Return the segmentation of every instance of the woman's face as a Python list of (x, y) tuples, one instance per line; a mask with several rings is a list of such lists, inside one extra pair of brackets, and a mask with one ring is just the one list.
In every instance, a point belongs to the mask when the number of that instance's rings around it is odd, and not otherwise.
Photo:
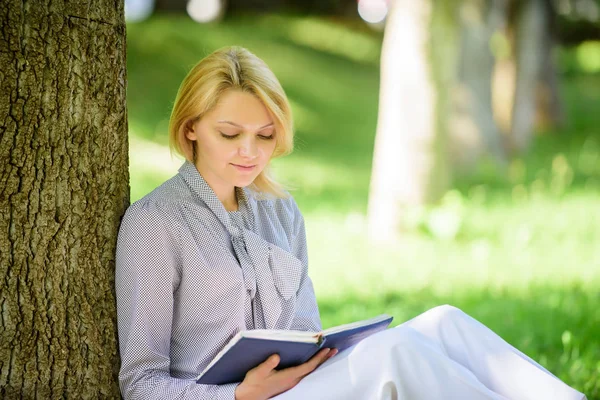
[(274, 151), (276, 144), (274, 123), (267, 109), (259, 99), (251, 94), (234, 90), (229, 90), (223, 94), (217, 106), (196, 122), (186, 133), (186, 137), (190, 140), (195, 141), (196, 151), (196, 167), (203, 177), (218, 195), (225, 195), (233, 190), (235, 186), (244, 187), (250, 185), (268, 163)]

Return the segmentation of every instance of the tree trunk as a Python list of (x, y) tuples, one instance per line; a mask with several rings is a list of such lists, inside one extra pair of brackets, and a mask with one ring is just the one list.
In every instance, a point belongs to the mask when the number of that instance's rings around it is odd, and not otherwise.
[(0, 399), (119, 398), (116, 376), (119, 366), (114, 289), (114, 255), (118, 226), (128, 202), (127, 130), (125, 100), (126, 73), (125, 64), (125, 30), (122, 2), (103, 0), (91, 4), (84, 0), (70, 2), (45, 0), (35, 1), (5, 0), (0, 4), (0, 180), (0, 301), (2, 317), (0, 324)]
[(544, 60), (543, 42), (546, 31), (547, 17), (544, 6), (544, 0), (528, 0), (519, 5), (515, 34), (516, 48), (516, 79), (511, 128), (511, 138), (513, 150), (517, 152), (523, 152), (527, 150), (532, 140), (536, 113), (536, 93), (541, 71), (541, 67)]
[(433, 8), (433, 1), (396, 0), (387, 21), (381, 63), (381, 76), (379, 113), (369, 200), (368, 223), (370, 238), (376, 240), (389, 240), (395, 238), (401, 226), (403, 211), (410, 207), (434, 201), (446, 190), (450, 177), (450, 172), (445, 159), (444, 142), (447, 111), (447, 97), (444, 91), (437, 89), (448, 83), (450, 75), (446, 72), (452, 69), (454, 49), (450, 46), (435, 46), (432, 37), (440, 38), (445, 35), (436, 32), (452, 24), (452, 18), (436, 20), (435, 12), (447, 8), (440, 0), (441, 7)]
[(451, 141), (450, 142), (453, 164), (463, 170), (467, 170), (475, 165), (484, 155), (489, 154), (502, 166), (506, 160), (504, 146), (501, 133), (495, 121), (492, 105), (492, 75), (494, 70), (495, 60), (490, 48), (490, 41), (494, 32), (502, 26), (507, 9), (506, 0), (465, 0), (460, 3), (460, 43), (460, 60), (458, 68), (458, 81), (454, 91), (453, 102), (454, 108), (450, 130)]
[(556, 29), (556, 14), (552, 7), (551, 0), (544, 0), (543, 2), (546, 18), (545, 31), (543, 35), (540, 47), (542, 53), (540, 79), (537, 88), (537, 104), (536, 127), (542, 129), (547, 129), (563, 125), (565, 121), (565, 116), (559, 86), (559, 76), (555, 60), (553, 58), (552, 53), (557, 41), (555, 35)]

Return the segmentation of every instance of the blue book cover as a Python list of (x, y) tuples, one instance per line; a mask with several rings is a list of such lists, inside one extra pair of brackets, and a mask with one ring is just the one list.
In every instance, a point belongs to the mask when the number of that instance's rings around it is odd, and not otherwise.
[(311, 332), (276, 330), (252, 330), (239, 332), (230, 341), (217, 355), (197, 379), (197, 383), (204, 384), (223, 384), (242, 381), (249, 370), (257, 366), (273, 354), (279, 354), (280, 362), (277, 369), (281, 369), (301, 364), (307, 361), (323, 347), (334, 348), (341, 352), (367, 337), (388, 327), (394, 317), (384, 314), (371, 319), (338, 326), (319, 332)]

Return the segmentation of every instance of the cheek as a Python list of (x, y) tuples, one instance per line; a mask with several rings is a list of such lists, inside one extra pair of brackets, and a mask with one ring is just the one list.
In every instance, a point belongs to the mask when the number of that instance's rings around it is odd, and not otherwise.
[(203, 149), (205, 156), (212, 159), (219, 160), (227, 160), (233, 158), (236, 154), (236, 150), (235, 146), (225, 143), (206, 143)]
[(262, 144), (261, 149), (262, 155), (266, 158), (270, 158), (272, 155), (274, 151), (276, 146), (276, 142), (273, 140)]

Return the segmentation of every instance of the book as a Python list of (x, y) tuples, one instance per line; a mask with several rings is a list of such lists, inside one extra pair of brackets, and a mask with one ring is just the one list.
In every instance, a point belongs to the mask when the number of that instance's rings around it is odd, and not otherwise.
[(393, 318), (385, 313), (373, 318), (348, 324), (341, 325), (318, 332), (311, 332), (287, 330), (249, 330), (238, 332), (215, 357), (196, 379), (197, 383), (204, 384), (223, 384), (243, 381), (247, 372), (260, 364), (273, 354), (279, 354), (280, 362), (277, 369), (281, 369), (299, 365), (307, 361), (322, 348), (335, 348), (340, 352), (352, 346), (367, 337), (388, 327)]

